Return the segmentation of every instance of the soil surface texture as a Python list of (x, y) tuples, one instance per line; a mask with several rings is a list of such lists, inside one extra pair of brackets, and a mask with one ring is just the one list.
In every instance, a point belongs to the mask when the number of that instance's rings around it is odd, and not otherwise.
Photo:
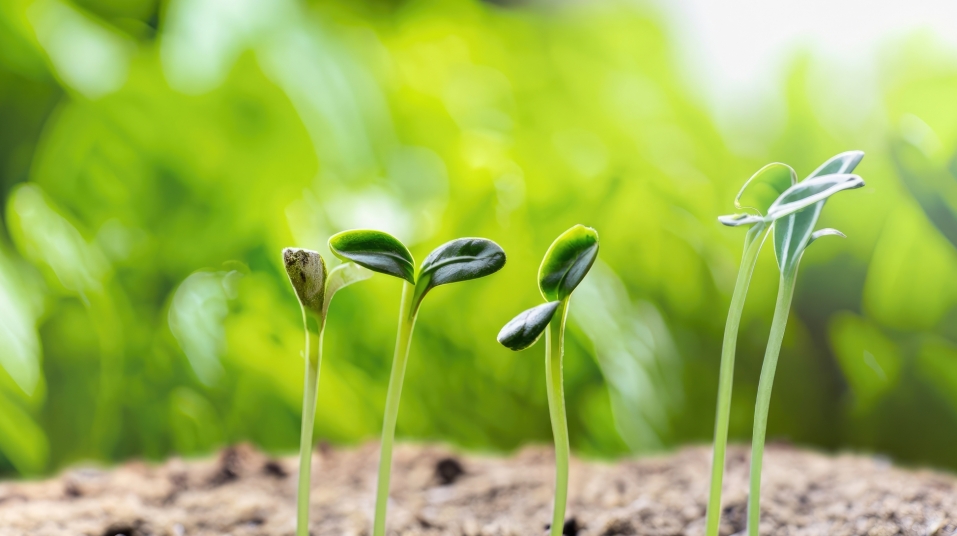
[[(245, 445), (223, 450), (217, 458), (191, 461), (172, 459), (159, 466), (133, 462), (112, 470), (76, 468), (48, 482), (0, 482), (0, 536), (24, 535), (153, 536), (282, 536), (294, 534), (296, 458), (273, 459)], [(957, 477), (940, 473), (902, 470), (878, 458), (846, 455), (833, 457), (773, 444), (766, 451), (761, 535), (895, 536), (957, 536)], [(549, 448), (527, 448), (508, 458), (465, 456), (443, 447), (403, 445), (396, 449), (388, 524), (390, 535), (495, 536), (541, 536), (550, 517), (553, 479), (553, 457)], [(610, 464), (573, 460), (565, 534), (584, 536), (645, 535), (649, 536), (700, 535), (703, 531), (711, 450), (692, 446), (669, 456), (646, 458)], [(373, 444), (350, 450), (322, 448), (314, 453), (311, 529), (312, 536), (364, 536), (370, 532), (378, 448)], [(744, 531), (748, 449), (730, 448), (722, 535)]]

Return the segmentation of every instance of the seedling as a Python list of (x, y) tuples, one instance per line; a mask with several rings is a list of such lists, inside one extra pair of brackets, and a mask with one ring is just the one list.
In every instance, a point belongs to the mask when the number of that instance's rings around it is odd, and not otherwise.
[(330, 302), (337, 291), (348, 285), (371, 277), (372, 273), (352, 263), (344, 263), (327, 272), (324, 261), (318, 253), (304, 249), (286, 248), (283, 252), (283, 260), (287, 274), (301, 306), (305, 336), (305, 372), (297, 501), (297, 536), (309, 536), (308, 528), (312, 441), (325, 322)]
[[(761, 219), (751, 224), (745, 238), (743, 258), (739, 269), (725, 326), (720, 365), (718, 397), (716, 413), (710, 493), (707, 511), (706, 536), (718, 536), (720, 520), (721, 497), (730, 414), (734, 364), (737, 338), (745, 299), (758, 255), (773, 225)], [(788, 188), (797, 182), (796, 174), (791, 167), (780, 163), (771, 163), (760, 169), (744, 184), (734, 200), (735, 208), (751, 211), (763, 217), (774, 200)]]
[(598, 233), (593, 229), (577, 224), (557, 238), (546, 252), (538, 274), (540, 291), (547, 302), (522, 312), (504, 326), (496, 339), (507, 348), (517, 351), (530, 347), (546, 332), (546, 382), (548, 403), (555, 447), (556, 469), (556, 479), (553, 515), (550, 532), (551, 536), (562, 536), (567, 496), (569, 457), (569, 443), (563, 391), (563, 379), (562, 370), (564, 330), (570, 296), (586, 275), (597, 258), (599, 247)]
[(373, 536), (384, 536), (393, 445), (402, 387), (412, 334), (419, 308), (424, 297), (433, 288), (440, 285), (484, 277), (500, 270), (506, 262), (505, 252), (495, 243), (483, 238), (464, 238), (453, 240), (433, 250), (425, 259), (415, 278), (415, 262), (409, 251), (399, 240), (384, 232), (369, 230), (353, 230), (340, 233), (330, 238), (329, 245), (332, 252), (344, 260), (353, 262), (370, 270), (400, 278), (404, 281), (400, 307), (397, 339), (387, 395), (382, 433)]
[(808, 245), (824, 235), (845, 236), (834, 228), (813, 231), (825, 202), (833, 194), (843, 190), (862, 187), (864, 183), (860, 177), (850, 174), (863, 157), (861, 151), (850, 151), (833, 157), (822, 165), (806, 179), (783, 192), (768, 209), (768, 215), (761, 218), (746, 215), (722, 218), (722, 224), (737, 225), (759, 221), (772, 224), (775, 254), (780, 273), (779, 290), (758, 388), (753, 429), (749, 498), (748, 503), (748, 535), (755, 536), (759, 535), (761, 473), (772, 384), (788, 317), (800, 261)]

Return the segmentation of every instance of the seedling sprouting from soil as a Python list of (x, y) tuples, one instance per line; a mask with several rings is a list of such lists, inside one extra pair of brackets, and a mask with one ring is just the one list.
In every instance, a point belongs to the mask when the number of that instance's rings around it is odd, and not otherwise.
[[(739, 269), (725, 326), (720, 365), (718, 399), (716, 412), (711, 482), (707, 513), (706, 536), (718, 536), (720, 520), (721, 496), (730, 413), (736, 343), (745, 299), (758, 255), (773, 225), (761, 219), (751, 224), (745, 238), (743, 258)], [(772, 163), (757, 171), (743, 186), (734, 200), (735, 207), (763, 216), (777, 197), (797, 182), (796, 174), (791, 167), (780, 163)]]
[(750, 486), (748, 502), (748, 536), (759, 536), (761, 471), (772, 384), (788, 317), (800, 261), (808, 245), (822, 236), (830, 235), (845, 236), (834, 228), (813, 231), (825, 203), (831, 195), (843, 190), (862, 187), (864, 183), (860, 177), (850, 174), (863, 157), (861, 151), (851, 151), (837, 155), (823, 164), (805, 180), (789, 188), (772, 203), (764, 217), (746, 215), (722, 218), (725, 225), (739, 225), (762, 221), (773, 226), (775, 255), (780, 273), (778, 294), (758, 388), (753, 429)]
[(498, 341), (510, 349), (518, 351), (529, 347), (535, 343), (546, 329), (546, 387), (555, 448), (556, 466), (556, 483), (553, 516), (550, 532), (552, 536), (562, 536), (568, 487), (569, 443), (563, 389), (562, 363), (564, 330), (570, 296), (586, 275), (597, 258), (599, 247), (599, 240), (596, 230), (577, 224), (557, 238), (547, 250), (538, 274), (540, 291), (547, 302), (521, 313), (503, 327), (498, 336)]
[(312, 444), (324, 328), (329, 305), (336, 292), (347, 285), (371, 277), (372, 273), (352, 263), (344, 263), (327, 272), (325, 264), (321, 256), (316, 252), (297, 248), (285, 248), (283, 252), (283, 260), (287, 274), (301, 306), (305, 335), (305, 373), (301, 433), (299, 473), (297, 499), (297, 536), (309, 536), (308, 523)]
[(393, 444), (402, 386), (414, 324), (423, 298), (433, 288), (440, 285), (484, 277), (502, 269), (506, 260), (504, 251), (495, 242), (480, 238), (464, 238), (453, 240), (433, 250), (423, 262), (416, 277), (414, 259), (408, 250), (399, 240), (384, 232), (368, 230), (354, 230), (340, 233), (329, 239), (330, 250), (339, 257), (374, 271), (400, 278), (404, 281), (399, 315), (398, 332), (385, 408), (381, 445), (373, 536), (384, 536)]

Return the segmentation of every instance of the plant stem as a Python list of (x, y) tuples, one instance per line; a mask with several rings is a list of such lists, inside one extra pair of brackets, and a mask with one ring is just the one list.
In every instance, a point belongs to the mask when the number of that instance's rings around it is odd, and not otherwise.
[(386, 518), (394, 437), (403, 382), (417, 309), (416, 305), (417, 301), (412, 298), (416, 287), (406, 282), (403, 286), (399, 317), (397, 338), (394, 355), (384, 414), (376, 497), (376, 503), (373, 536), (385, 536)]
[[(309, 500), (311, 485), (311, 467), (313, 434), (321, 357), (324, 330), (321, 321), (317, 320), (303, 309), (303, 320), (305, 335), (305, 343), (306, 353), (300, 451), (298, 489), (297, 498), (297, 536), (309, 536)], [(318, 336), (313, 337), (308, 322), (309, 318), (313, 318), (318, 324)]]
[(718, 397), (716, 413), (710, 490), (707, 511), (706, 536), (718, 536), (721, 516), (721, 498), (730, 415), (736, 346), (740, 323), (745, 300), (758, 255), (767, 236), (767, 227), (762, 224), (760, 228), (753, 228), (748, 232), (742, 262), (739, 269), (725, 326), (720, 364)]
[(569, 465), (569, 442), (563, 388), (563, 343), (565, 322), (568, 306), (568, 298), (561, 302), (546, 331), (546, 379), (548, 403), (555, 446), (556, 479), (552, 521), (550, 532), (551, 536), (562, 536), (567, 496)]
[(789, 314), (797, 272), (796, 265), (782, 273), (774, 314), (758, 387), (753, 429), (749, 495), (748, 500), (748, 536), (758, 536), (760, 516), (760, 493), (762, 465), (767, 423), (773, 380)]

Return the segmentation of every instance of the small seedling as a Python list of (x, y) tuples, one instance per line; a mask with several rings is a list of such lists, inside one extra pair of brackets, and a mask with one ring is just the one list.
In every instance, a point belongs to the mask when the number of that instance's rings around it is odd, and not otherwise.
[(412, 334), (419, 308), (425, 295), (436, 286), (483, 277), (498, 271), (504, 266), (506, 259), (504, 251), (495, 242), (480, 238), (464, 238), (453, 240), (433, 250), (423, 262), (416, 278), (414, 260), (410, 252), (399, 240), (384, 232), (369, 230), (354, 230), (340, 233), (330, 238), (329, 245), (332, 252), (344, 260), (353, 262), (370, 270), (400, 278), (404, 281), (399, 315), (398, 332), (385, 407), (377, 488), (373, 536), (384, 536), (393, 445), (402, 387)]
[[(743, 258), (738, 273), (725, 326), (720, 365), (718, 397), (715, 422), (714, 440), (710, 492), (707, 511), (706, 536), (718, 536), (720, 520), (721, 497), (730, 414), (734, 364), (737, 338), (745, 299), (758, 255), (773, 225), (762, 220), (751, 223), (745, 238)], [(798, 181), (792, 167), (779, 163), (772, 163), (757, 171), (743, 186), (734, 200), (735, 208), (751, 211), (762, 217), (777, 197)]]
[[(845, 236), (834, 228), (813, 231), (825, 203), (831, 195), (843, 190), (862, 187), (864, 183), (860, 177), (849, 174), (864, 156), (859, 150), (838, 154), (823, 164), (805, 180), (787, 189), (768, 209), (768, 215), (760, 220), (773, 224), (774, 250), (780, 273), (778, 294), (758, 388), (753, 428), (750, 485), (748, 501), (748, 535), (755, 536), (759, 535), (761, 473), (772, 384), (787, 322), (800, 261), (808, 245), (824, 235)], [(753, 216), (722, 218), (722, 223), (734, 225), (754, 218)]]
[(557, 238), (546, 252), (538, 274), (540, 291), (547, 302), (522, 312), (504, 326), (498, 335), (498, 341), (508, 348), (517, 351), (527, 348), (534, 344), (546, 329), (546, 387), (555, 448), (556, 468), (556, 479), (553, 515), (550, 532), (551, 536), (561, 536), (563, 532), (568, 482), (569, 452), (569, 441), (563, 391), (563, 339), (569, 299), (572, 293), (586, 275), (597, 258), (599, 247), (598, 235), (596, 230), (577, 224)]
[(344, 263), (327, 272), (325, 264), (321, 256), (316, 252), (297, 248), (285, 248), (283, 252), (283, 261), (289, 279), (301, 305), (305, 335), (305, 372), (297, 501), (297, 536), (309, 536), (308, 526), (312, 441), (325, 322), (330, 302), (337, 291), (348, 285), (371, 277), (372, 273), (352, 263)]

